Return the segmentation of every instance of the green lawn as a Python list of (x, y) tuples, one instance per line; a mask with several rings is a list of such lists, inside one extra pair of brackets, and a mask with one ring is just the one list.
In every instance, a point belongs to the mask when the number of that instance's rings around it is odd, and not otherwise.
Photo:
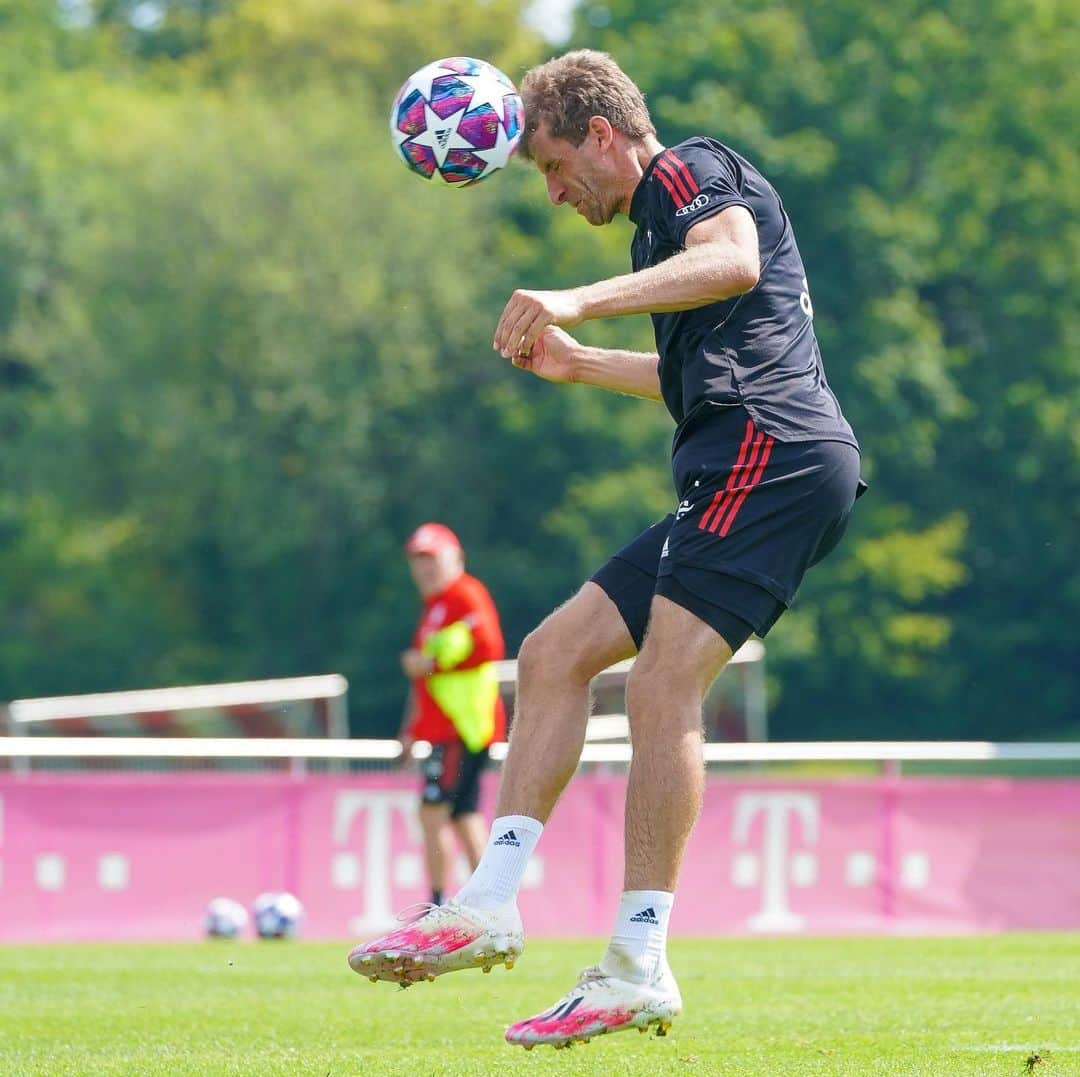
[(502, 1040), (504, 1026), (553, 1002), (600, 952), (598, 942), (533, 943), (514, 971), (464, 972), (404, 991), (387, 984), (373, 985), (347, 970), (344, 945), (297, 943), (19, 947), (0, 949), (0, 1075), (107, 1075), (400, 1075), (416, 1077), (528, 1074), (621, 1075), (683, 1074), (784, 1077), (819, 1075), (1080, 1075), (1080, 935), (1014, 935), (988, 938), (936, 940), (677, 940), (670, 951), (687, 1010), (666, 1039), (623, 1032), (568, 1051), (510, 1049)]

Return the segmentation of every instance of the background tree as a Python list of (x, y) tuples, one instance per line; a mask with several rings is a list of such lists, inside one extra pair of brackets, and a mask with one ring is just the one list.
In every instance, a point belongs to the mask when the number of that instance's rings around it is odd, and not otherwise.
[[(341, 670), (350, 677), (354, 729), (373, 735), (394, 729), (403, 694), (396, 659), (416, 616), (399, 544), (421, 519), (446, 519), (499, 600), (511, 646), (620, 544), (670, 507), (669, 421), (661, 407), (588, 389), (549, 386), (513, 370), (489, 348), (494, 324), (512, 286), (562, 287), (627, 269), (628, 224), (598, 231), (547, 206), (537, 177), (519, 166), (468, 192), (441, 192), (407, 175), (389, 148), (384, 115), (401, 80), (421, 64), (450, 52), (488, 57), (513, 76), (554, 51), (523, 26), (516, 2), (257, 0), (64, 3), (0, 0), (0, 611), (0, 697)], [(1022, 736), (1058, 732), (1075, 723), (1080, 675), (1066, 659), (1080, 588), (1073, 561), (1080, 487), (1076, 361), (1077, 163), (1068, 120), (1077, 111), (1076, 16), (1062, 2), (865, 6), (631, 1), (579, 7), (573, 42), (610, 49), (646, 90), (665, 143), (707, 130), (756, 159), (782, 192), (801, 237), (830, 378), (860, 435), (871, 488), (841, 549), (810, 577), (795, 609), (769, 638), (776, 736)], [(587, 341), (651, 347), (647, 318), (584, 326)]]

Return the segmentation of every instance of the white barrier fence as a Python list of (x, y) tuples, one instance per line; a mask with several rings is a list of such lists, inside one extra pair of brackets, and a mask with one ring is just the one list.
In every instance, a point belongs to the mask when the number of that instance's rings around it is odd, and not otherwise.
[[(293, 736), (315, 731), (302, 704), (323, 704), (326, 719), (320, 731), (333, 738), (348, 737), (347, 695), (348, 681), (339, 674), (313, 676), (15, 700), (0, 708), (0, 731), (12, 734), (64, 735), (75, 722), (101, 736), (124, 736), (148, 734), (161, 730), (163, 718), (177, 735), (233, 733), (233, 712), (264, 712), (284, 716), (278, 727)], [(234, 734), (241, 737), (245, 731), (240, 726)]]
[[(159, 759), (212, 760), (227, 759), (309, 761), (353, 761), (383, 763), (399, 758), (402, 744), (395, 739), (349, 740), (266, 738), (38, 737), (13, 736), (0, 739), (0, 757), (15, 760), (54, 759)], [(898, 763), (906, 761), (1009, 761), (1080, 762), (1080, 742), (898, 741), (833, 742), (709, 743), (704, 746), (704, 757), (707, 764), (729, 764), (803, 762), (865, 762)], [(586, 743), (581, 758), (582, 763), (614, 764), (628, 763), (633, 753), (631, 744)], [(497, 761), (506, 758), (507, 743), (493, 744), (490, 755)], [(414, 748), (415, 758), (425, 758), (431, 747), (420, 741)]]

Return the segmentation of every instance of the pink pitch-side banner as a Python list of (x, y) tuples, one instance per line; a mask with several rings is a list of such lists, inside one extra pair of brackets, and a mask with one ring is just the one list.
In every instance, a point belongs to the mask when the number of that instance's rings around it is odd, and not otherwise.
[[(396, 911), (427, 896), (417, 812), (418, 782), (409, 776), (130, 776), (125, 775), (0, 777), (0, 942), (32, 941), (190, 939), (201, 936), (204, 905), (218, 895), (249, 903), (261, 891), (284, 889), (299, 895), (307, 913), (302, 933), (309, 937), (366, 937), (394, 925)], [(886, 779), (800, 782), (709, 780), (704, 810), (687, 854), (672, 929), (682, 935), (937, 933), (1080, 928), (1080, 780)], [(558, 806), (526, 874), (520, 904), (530, 935), (606, 935), (621, 891), (624, 779), (584, 774), (576, 779)], [(494, 804), (494, 777), (488, 777), (484, 802)]]

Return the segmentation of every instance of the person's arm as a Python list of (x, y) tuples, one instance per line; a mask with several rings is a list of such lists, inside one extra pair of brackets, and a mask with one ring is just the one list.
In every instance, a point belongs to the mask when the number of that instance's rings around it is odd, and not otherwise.
[(415, 690), (410, 686), (397, 739), (401, 742), (401, 748), (397, 762), (403, 764), (409, 762), (415, 740), (412, 731), (416, 716)]
[(586, 320), (642, 313), (658, 313), (691, 309), (745, 293), (756, 285), (760, 269), (758, 239), (753, 216), (743, 205), (733, 205), (693, 225), (686, 235), (684, 250), (661, 263), (642, 270), (565, 291), (515, 290), (503, 312), (495, 332), (494, 347), (506, 357), (528, 356), (541, 332), (548, 324), (569, 327)]
[(564, 331), (554, 326), (546, 326), (538, 337), (529, 355), (514, 357), (514, 366), (527, 370), (548, 381), (586, 384), (655, 401), (661, 401), (657, 354), (584, 346)]

